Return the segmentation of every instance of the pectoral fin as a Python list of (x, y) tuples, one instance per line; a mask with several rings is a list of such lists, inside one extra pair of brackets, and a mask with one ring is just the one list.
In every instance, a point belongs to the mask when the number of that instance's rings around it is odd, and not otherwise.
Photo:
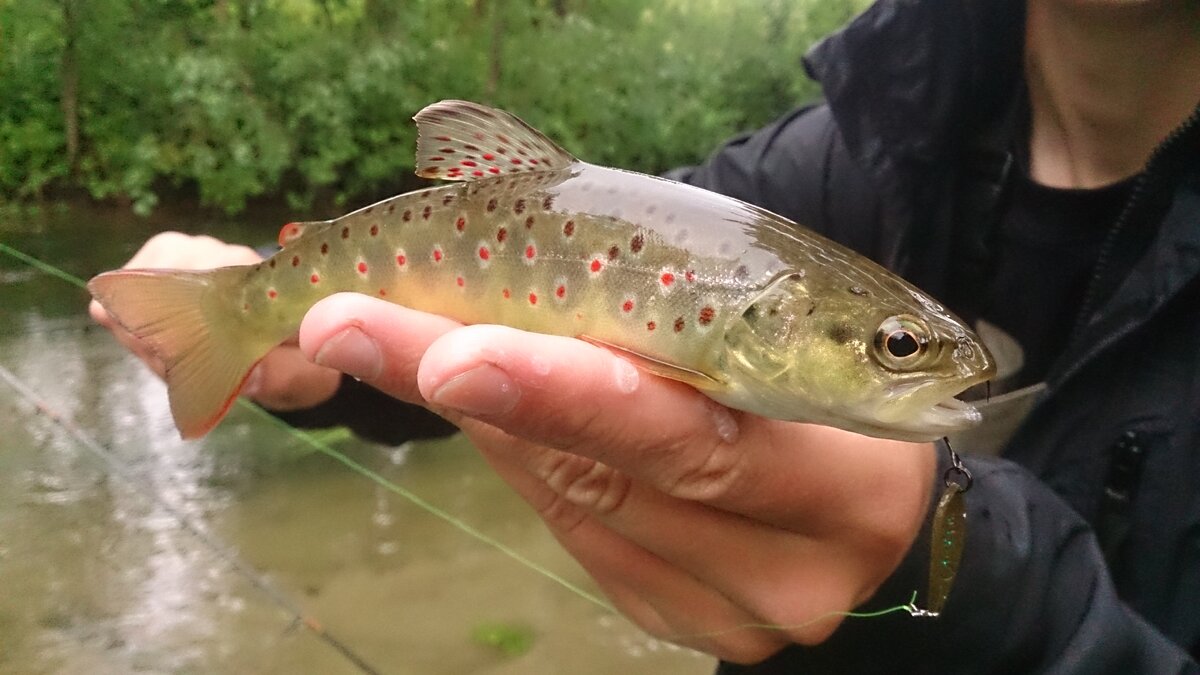
[(719, 380), (702, 372), (666, 362), (612, 344), (586, 335), (580, 335), (579, 339), (612, 351), (646, 371), (662, 377), (682, 382), (700, 390), (712, 390), (723, 388), (723, 383)]

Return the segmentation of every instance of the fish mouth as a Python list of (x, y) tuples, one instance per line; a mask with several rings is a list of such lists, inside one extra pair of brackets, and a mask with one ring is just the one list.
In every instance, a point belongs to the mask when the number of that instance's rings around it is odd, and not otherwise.
[(935, 404), (920, 415), (921, 426), (932, 431), (936, 429), (941, 430), (940, 435), (978, 425), (982, 420), (982, 415), (978, 409), (972, 405), (954, 397), (950, 397)]
[[(896, 410), (891, 413), (891, 419), (881, 425), (889, 429), (889, 436), (903, 440), (922, 441), (936, 440), (953, 433), (978, 425), (982, 420), (982, 414), (976, 407), (955, 397), (956, 393), (935, 402), (931, 405), (914, 410), (910, 407), (906, 414)], [(913, 390), (901, 390), (905, 394), (912, 394)]]

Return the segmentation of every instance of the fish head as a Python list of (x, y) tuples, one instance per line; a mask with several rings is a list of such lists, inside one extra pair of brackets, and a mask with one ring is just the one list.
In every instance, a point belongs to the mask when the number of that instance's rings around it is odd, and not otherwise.
[(892, 275), (868, 275), (849, 284), (846, 279), (806, 279), (802, 272), (779, 275), (726, 325), (724, 363), (729, 382), (728, 404), (771, 417), (830, 425), (870, 435), (905, 440), (931, 440), (979, 423), (980, 412), (953, 397), (966, 389), (995, 375), (995, 362), (978, 337), (957, 318), (916, 289)]

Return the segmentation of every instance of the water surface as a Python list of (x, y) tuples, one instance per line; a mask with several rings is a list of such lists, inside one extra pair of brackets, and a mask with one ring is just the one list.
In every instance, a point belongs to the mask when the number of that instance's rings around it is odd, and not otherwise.
[[(237, 407), (217, 430), (201, 441), (181, 442), (171, 422), (164, 386), (86, 317), (86, 293), (0, 254), (0, 363), (26, 392), (0, 382), (0, 673), (363, 672), (364, 666), (382, 673), (647, 673), (680, 675), (712, 672), (711, 659), (648, 638), (629, 624), (332, 460), (251, 411)], [(326, 437), (338, 450), (568, 580), (595, 592), (585, 574), (556, 544), (529, 509), (494, 475), (462, 437), (391, 448), (336, 434)], [(133, 219), (118, 209), (49, 206), (32, 213), (0, 212), (0, 241), (84, 277), (122, 264), (151, 233), (170, 227), (256, 245), (272, 242), (280, 222), (311, 214), (258, 213), (238, 219), (162, 214), (150, 220)]]

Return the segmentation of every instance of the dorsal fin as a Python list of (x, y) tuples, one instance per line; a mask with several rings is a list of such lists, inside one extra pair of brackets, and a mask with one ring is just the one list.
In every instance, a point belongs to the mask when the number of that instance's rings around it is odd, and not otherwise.
[(562, 169), (575, 162), (575, 158), (541, 133), (510, 113), (467, 101), (447, 100), (427, 106), (414, 117), (418, 127), (416, 174), (422, 177), (449, 180), (476, 180), (520, 172)]

